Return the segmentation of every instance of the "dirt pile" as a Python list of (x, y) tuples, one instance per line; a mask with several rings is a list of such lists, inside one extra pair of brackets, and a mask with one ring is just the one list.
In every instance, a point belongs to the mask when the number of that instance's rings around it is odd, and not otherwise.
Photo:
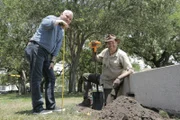
[(161, 118), (163, 117), (159, 114), (149, 109), (143, 107), (134, 99), (130, 97), (123, 96), (119, 96), (118, 98), (111, 103), (106, 106), (101, 110), (100, 111), (91, 109), (92, 108), (84, 107), (77, 107), (77, 109), (78, 113), (82, 113), (87, 115), (93, 119), (91, 120), (173, 120), (175, 119), (165, 118)]
[(121, 96), (119, 97), (111, 103), (104, 107), (102, 111), (94, 113), (96, 117), (97, 118), (101, 120), (163, 120), (163, 118), (157, 113), (153, 111), (142, 107), (137, 101), (132, 98), (123, 96)]

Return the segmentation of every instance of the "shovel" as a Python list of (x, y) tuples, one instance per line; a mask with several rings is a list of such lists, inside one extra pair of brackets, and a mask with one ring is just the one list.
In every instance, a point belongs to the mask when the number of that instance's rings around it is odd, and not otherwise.
[(116, 97), (116, 89), (113, 87), (110, 94), (107, 96), (106, 104), (111, 103)]

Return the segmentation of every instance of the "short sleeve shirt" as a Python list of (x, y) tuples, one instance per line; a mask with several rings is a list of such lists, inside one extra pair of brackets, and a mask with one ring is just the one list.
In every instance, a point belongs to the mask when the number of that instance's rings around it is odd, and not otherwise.
[(132, 66), (127, 55), (123, 50), (119, 49), (118, 48), (117, 52), (112, 55), (109, 54), (109, 51), (108, 48), (104, 49), (101, 53), (97, 55), (97, 60), (102, 62), (102, 71), (100, 83), (104, 85), (104, 88), (112, 88), (113, 81), (121, 74), (124, 72), (122, 71), (128, 70), (132, 68)]

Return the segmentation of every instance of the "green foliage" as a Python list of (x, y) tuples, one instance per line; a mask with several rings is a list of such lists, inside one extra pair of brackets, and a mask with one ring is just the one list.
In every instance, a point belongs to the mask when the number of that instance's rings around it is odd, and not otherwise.
[(89, 49), (84, 49), (81, 55), (80, 59), (80, 63), (78, 67), (79, 74), (82, 75), (84, 73), (95, 73), (96, 72), (95, 69), (97, 69), (97, 73), (101, 73), (101, 64), (98, 62), (94, 63), (96, 62), (92, 60), (92, 51)]
[(128, 30), (125, 37), (124, 36), (123, 46), (125, 49), (128, 48), (127, 50), (131, 53), (135, 54), (143, 58), (144, 58), (145, 62), (153, 67), (158, 67), (167, 65), (171, 64), (169, 61), (170, 56), (175, 52), (175, 48), (176, 50), (178, 49), (175, 45), (179, 32), (178, 33), (174, 31), (175, 26), (172, 26), (172, 20), (168, 17), (173, 14), (173, 11), (171, 11), (176, 9), (175, 5), (175, 1), (164, 1), (158, 0), (160, 1), (145, 1), (134, 3), (134, 5), (132, 6), (134, 14), (130, 14), (133, 16), (128, 16), (128, 19), (134, 19), (128, 23), (131, 27), (131, 29), (126, 29)]
[(8, 76), (4, 74), (1, 74), (0, 77), (0, 83), (1, 85), (5, 85), (7, 82)]
[[(111, 1), (103, 0), (66, 0), (68, 1), (60, 0), (0, 0), (0, 34), (1, 32), (0, 41), (0, 67), (6, 68), (9, 72), (16, 71), (19, 75), (23, 69), (28, 73), (28, 66), (24, 58), (24, 49), (29, 39), (34, 33), (42, 18), (51, 14), (58, 16), (65, 9), (71, 9), (74, 13), (74, 18), (70, 28), (66, 32), (66, 48), (65, 61), (70, 65), (69, 74), (70, 83), (73, 83), (76, 78), (76, 72), (82, 75), (82, 72), (93, 71), (93, 62), (90, 62), (91, 56), (91, 51), (82, 48), (86, 42), (86, 41), (97, 40), (103, 41), (104, 34), (111, 33), (115, 34), (121, 38), (121, 42), (120, 47), (131, 55), (135, 55), (144, 59), (145, 63), (153, 67), (159, 67), (171, 64), (173, 64), (173, 61), (169, 59), (173, 56), (175, 61), (179, 63), (180, 57), (180, 39), (180, 19), (179, 15), (180, 11), (180, 4), (178, 0), (109, 0)], [(61, 60), (63, 54), (59, 54), (58, 60)]]
[(17, 77), (11, 77), (10, 75), (6, 74), (0, 74), (0, 85), (8, 85), (13, 84), (14, 85), (15, 84), (16, 86), (19, 78)]
[(50, 1), (44, 1), (40, 0), (36, 1), (28, 0), (21, 0), (23, 1), (16, 0), (10, 1), (12, 0), (2, 0), (0, 6), (1, 11), (0, 12), (0, 18), (4, 19), (0, 19), (1, 23), (0, 24), (1, 29), (0, 30), (1, 34), (0, 41), (1, 46), (0, 47), (0, 67), (6, 68), (10, 74), (14, 71), (19, 74), (21, 74), (21, 71), (25, 69), (28, 74), (28, 70), (29, 66), (25, 60), (24, 51), (26, 45), (31, 36), (33, 35), (41, 20), (44, 17), (48, 14), (55, 14), (59, 15), (60, 13), (55, 9), (59, 8), (60, 2), (57, 0), (52, 2)]
[(136, 63), (132, 63), (132, 64), (134, 71), (140, 71), (140, 65)]
[(170, 118), (167, 112), (166, 112), (162, 110), (160, 110), (159, 113), (162, 117), (166, 119), (170, 119)]

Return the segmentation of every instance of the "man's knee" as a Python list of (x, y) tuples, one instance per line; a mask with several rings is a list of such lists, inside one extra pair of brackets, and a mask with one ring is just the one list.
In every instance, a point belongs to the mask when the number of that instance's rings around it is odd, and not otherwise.
[(99, 84), (100, 78), (100, 74), (94, 73), (90, 74), (88, 77), (88, 81), (96, 84)]
[(82, 76), (83, 81), (84, 81), (88, 80), (88, 76), (92, 73), (84, 73)]

